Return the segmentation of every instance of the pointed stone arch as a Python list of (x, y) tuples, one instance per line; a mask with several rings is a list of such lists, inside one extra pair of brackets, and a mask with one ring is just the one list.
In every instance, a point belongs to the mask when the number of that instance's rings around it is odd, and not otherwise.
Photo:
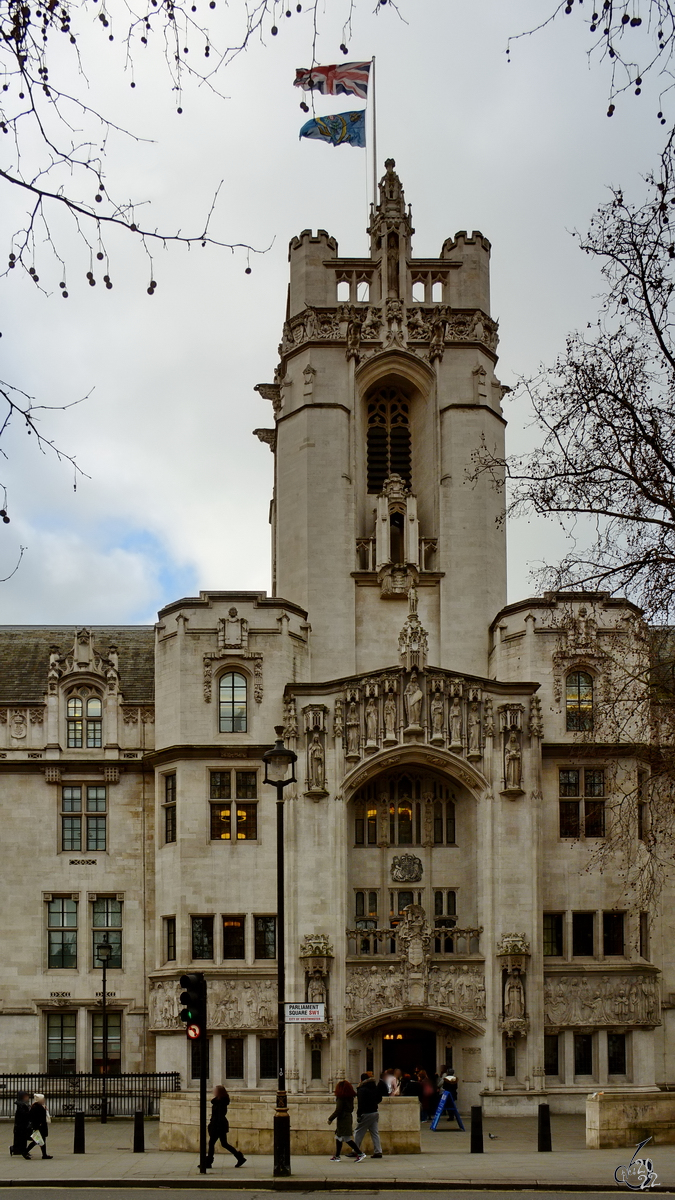
[(366, 762), (362, 762), (348, 773), (343, 782), (342, 793), (345, 801), (349, 801), (358, 789), (382, 772), (394, 768), (409, 765), (426, 766), (463, 785), (476, 801), (485, 795), (489, 788), (488, 780), (474, 765), (447, 750), (415, 743), (402, 745), (373, 754)]
[(380, 1011), (375, 1015), (360, 1019), (346, 1029), (347, 1036), (357, 1036), (374, 1030), (380, 1027), (398, 1023), (423, 1023), (434, 1026), (440, 1024), (474, 1036), (484, 1036), (485, 1030), (478, 1022), (453, 1011), (434, 1007), (409, 1005), (404, 1007)]

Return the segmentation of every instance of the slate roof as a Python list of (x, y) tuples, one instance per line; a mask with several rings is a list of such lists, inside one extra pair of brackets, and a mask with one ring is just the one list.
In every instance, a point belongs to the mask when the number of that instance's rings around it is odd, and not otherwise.
[[(57, 645), (62, 654), (73, 648), (75, 635), (82, 626), (0, 626), (0, 704), (42, 703), (46, 692), (50, 645)], [(152, 703), (154, 699), (154, 626), (95, 626), (85, 627), (92, 633), (95, 648), (104, 654), (112, 643), (118, 648), (121, 690), (126, 703)]]

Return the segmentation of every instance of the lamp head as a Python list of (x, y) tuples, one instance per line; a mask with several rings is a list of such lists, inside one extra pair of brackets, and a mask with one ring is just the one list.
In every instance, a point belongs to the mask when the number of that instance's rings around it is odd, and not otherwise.
[[(285, 785), (296, 781), (295, 770), (295, 764), (297, 760), (297, 755), (285, 746), (283, 739), (284, 730), (283, 726), (279, 726), (274, 728), (277, 736), (274, 746), (263, 754), (263, 760), (265, 764), (265, 772), (264, 783), (276, 784), (281, 783)], [(287, 778), (289, 767), (291, 773)]]

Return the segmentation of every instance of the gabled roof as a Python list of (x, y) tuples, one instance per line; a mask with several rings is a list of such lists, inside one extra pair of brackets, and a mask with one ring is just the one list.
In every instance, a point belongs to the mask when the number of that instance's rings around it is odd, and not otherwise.
[[(61, 654), (71, 650), (79, 626), (0, 626), (0, 704), (43, 703), (47, 687), (50, 647), (57, 646)], [(120, 689), (126, 703), (152, 703), (154, 699), (154, 626), (88, 626), (97, 649), (105, 654), (111, 644), (117, 647), (119, 658)]]

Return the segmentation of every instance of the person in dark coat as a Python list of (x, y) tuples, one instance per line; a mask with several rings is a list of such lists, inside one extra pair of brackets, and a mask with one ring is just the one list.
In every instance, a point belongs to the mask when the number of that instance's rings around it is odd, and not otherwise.
[[(33, 1103), (30, 1109), (29, 1118), (32, 1133), (38, 1132), (42, 1138), (41, 1150), (43, 1159), (50, 1159), (53, 1157), (47, 1153), (47, 1140), (49, 1132), (48, 1116), (45, 1103), (45, 1095), (36, 1092), (33, 1096)], [(28, 1143), (27, 1150), (28, 1152), (40, 1143), (32, 1140)]]
[(32, 1130), (30, 1120), (30, 1108), (31, 1094), (27, 1092), (20, 1092), (17, 1097), (13, 1133), (13, 1143), (10, 1147), (10, 1155), (20, 1155), (27, 1159), (31, 1158), (27, 1148), (28, 1137)]
[(373, 1145), (373, 1158), (382, 1158), (382, 1151), (378, 1126), (379, 1114), (378, 1110), (380, 1101), (389, 1095), (389, 1088), (382, 1078), (378, 1082), (367, 1072), (361, 1075), (361, 1082), (357, 1090), (357, 1124), (355, 1134), (355, 1140), (360, 1152), (366, 1132), (370, 1133)]
[(213, 1164), (216, 1143), (220, 1141), (221, 1145), (237, 1159), (235, 1166), (240, 1168), (246, 1161), (245, 1156), (228, 1142), (229, 1122), (227, 1118), (227, 1112), (230, 1100), (229, 1094), (224, 1086), (217, 1084), (214, 1088), (213, 1098), (211, 1102), (212, 1112), (208, 1127), (209, 1139), (206, 1165), (209, 1169)]
[(341, 1148), (344, 1141), (353, 1149), (357, 1163), (367, 1158), (360, 1150), (353, 1138), (353, 1112), (356, 1093), (350, 1082), (343, 1080), (338, 1083), (335, 1090), (336, 1102), (335, 1110), (328, 1119), (329, 1124), (336, 1119), (336, 1145), (335, 1154), (331, 1157), (331, 1161), (340, 1162)]

